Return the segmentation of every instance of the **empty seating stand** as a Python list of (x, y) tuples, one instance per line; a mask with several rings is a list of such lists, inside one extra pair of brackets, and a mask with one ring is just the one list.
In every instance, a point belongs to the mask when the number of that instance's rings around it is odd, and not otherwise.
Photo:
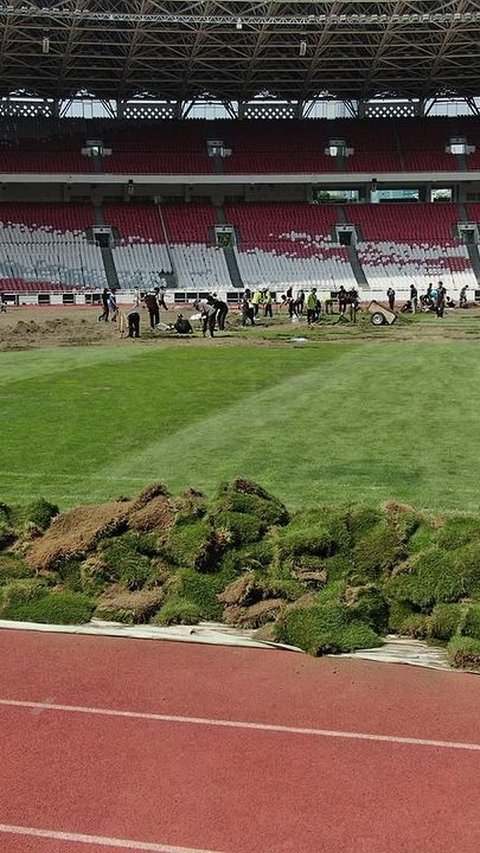
[[(461, 159), (444, 151), (452, 137), (464, 136), (474, 145), (479, 135), (480, 121), (476, 118), (449, 118), (428, 117), (387, 120), (374, 119), (228, 120), (196, 120), (149, 122), (96, 120), (89, 122), (68, 121), (71, 132), (59, 132), (56, 123), (38, 124), (36, 136), (29, 123), (18, 120), (15, 136), (6, 134), (0, 142), (0, 172), (64, 172), (70, 174), (93, 172), (92, 160), (80, 154), (87, 138), (100, 138), (112, 154), (103, 158), (103, 172), (130, 175), (177, 174), (189, 175), (214, 173), (216, 164), (207, 153), (207, 140), (218, 139), (233, 153), (223, 159), (222, 167), (225, 174), (280, 174), (285, 173), (326, 174), (342, 171), (375, 175), (382, 172), (455, 171), (461, 168)], [(325, 155), (330, 139), (343, 139), (352, 154), (340, 159)], [(466, 157), (467, 168), (476, 169), (480, 162), (480, 150)]]
[(355, 280), (346, 249), (337, 244), (332, 235), (338, 220), (335, 206), (319, 206), (300, 204), (253, 204), (225, 205), (225, 212), (229, 223), (236, 226), (240, 238), (237, 247), (238, 265), (244, 284), (248, 286), (267, 285), (276, 290), (285, 290), (290, 286), (297, 289), (315, 286), (322, 290), (335, 290), (341, 283), (346, 287), (355, 287)]
[(457, 237), (455, 227), (459, 219), (459, 212), (455, 204), (443, 204), (393, 203), (391, 204), (349, 205), (345, 207), (348, 222), (357, 226), (362, 239), (357, 244), (357, 252), (368, 281), (373, 288), (392, 285), (407, 294), (410, 283), (415, 283), (419, 289), (426, 289), (428, 282), (443, 279), (447, 289), (457, 292), (465, 283), (474, 286), (476, 280), (470, 261), (467, 248)]
[(45, 285), (49, 283), (59, 290), (70, 287), (96, 289), (107, 285), (100, 249), (87, 239), (85, 229), (94, 223), (93, 209), (90, 205), (50, 204), (14, 204), (0, 203), (0, 277), (15, 282), (28, 282)]
[(222, 289), (229, 285), (229, 275), (223, 251), (211, 244), (209, 230), (217, 222), (213, 206), (192, 204), (162, 205), (161, 211), (168, 241), (167, 247), (159, 211), (155, 205), (107, 205), (104, 209), (105, 220), (108, 225), (117, 227), (121, 241), (113, 250), (114, 259), (121, 287), (147, 289), (161, 283), (162, 273), (175, 271), (178, 287), (185, 290), (196, 290), (200, 291)]

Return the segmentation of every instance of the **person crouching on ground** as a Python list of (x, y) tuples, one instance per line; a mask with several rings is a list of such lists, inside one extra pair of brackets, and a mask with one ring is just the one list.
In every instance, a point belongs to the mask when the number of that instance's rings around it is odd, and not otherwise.
[(117, 309), (117, 314), (119, 318), (119, 333), (123, 336), (125, 329), (128, 329), (127, 338), (139, 338), (140, 334), (140, 314), (136, 305), (133, 305), (133, 307), (129, 309)]
[(178, 334), (193, 334), (193, 329), (189, 320), (183, 316), (183, 314), (179, 313), (176, 321), (173, 328)]
[(219, 331), (225, 331), (225, 323), (229, 310), (227, 303), (225, 301), (221, 300), (214, 296), (210, 303), (214, 305), (216, 312), (216, 318)]
[(210, 337), (214, 337), (215, 324), (216, 318), (216, 311), (215, 306), (212, 301), (203, 300), (199, 300), (194, 303), (195, 309), (201, 313), (202, 325), (202, 331), (203, 337), (206, 337), (208, 331)]

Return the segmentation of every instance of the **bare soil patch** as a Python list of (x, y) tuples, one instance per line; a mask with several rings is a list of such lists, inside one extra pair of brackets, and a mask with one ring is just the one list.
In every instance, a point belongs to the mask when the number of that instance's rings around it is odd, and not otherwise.
[[(443, 342), (448, 339), (474, 340), (480, 338), (480, 309), (474, 308), (464, 311), (451, 311), (442, 321), (424, 314), (415, 318), (401, 316), (393, 326), (373, 328), (370, 323), (370, 314), (359, 312), (357, 324), (337, 322), (335, 317), (308, 328), (305, 320), (291, 325), (287, 314), (279, 313), (271, 321), (260, 318), (257, 327), (242, 328), (238, 311), (230, 310), (227, 330), (223, 333), (217, 333), (214, 339), (203, 337), (197, 323), (194, 337), (180, 336), (170, 332), (150, 329), (147, 312), (141, 308), (141, 336), (138, 341), (120, 334), (118, 323), (98, 323), (99, 307), (46, 306), (10, 308), (0, 316), (0, 351), (29, 350), (50, 347), (79, 346), (125, 346), (133, 347), (164, 344), (184, 346), (302, 346), (317, 343), (381, 343), (407, 341)], [(162, 314), (162, 322), (174, 323), (178, 309)], [(184, 310), (188, 316), (189, 309)]]

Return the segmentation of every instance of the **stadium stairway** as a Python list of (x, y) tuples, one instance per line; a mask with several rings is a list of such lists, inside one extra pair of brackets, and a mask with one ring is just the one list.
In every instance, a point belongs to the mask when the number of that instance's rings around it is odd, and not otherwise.
[[(243, 289), (243, 281), (241, 276), (235, 251), (234, 246), (229, 246), (227, 247), (223, 247), (223, 251), (229, 274), (232, 287), (236, 289)], [(215, 207), (216, 218), (219, 225), (224, 225), (228, 224), (223, 207), (219, 205)]]
[(102, 257), (105, 273), (109, 288), (117, 290), (120, 286), (119, 279), (113, 257), (111, 248), (107, 247), (102, 247), (101, 250)]
[[(362, 266), (355, 246), (352, 244), (346, 247), (347, 249), (349, 260), (357, 283), (362, 289), (369, 288), (369, 283)], [(347, 224), (347, 218), (343, 206), (339, 206), (337, 211), (338, 219), (340, 224)]]
[[(102, 259), (106, 277), (109, 288), (116, 290), (120, 288), (120, 284), (114, 260), (112, 251), (110, 247), (102, 247), (101, 250)], [(94, 204), (95, 224), (100, 227), (104, 227), (106, 224), (103, 209), (100, 204)]]
[(177, 288), (179, 279), (177, 266), (173, 254), (166, 224), (162, 209), (161, 202), (157, 201), (155, 205), (161, 225), (162, 232), (164, 237), (167, 255), (169, 260), (171, 272), (166, 274), (165, 279), (169, 287)]
[[(467, 250), (471, 265), (478, 285), (480, 286), (480, 257), (477, 245), (467, 243)], [(468, 212), (465, 203), (458, 203), (459, 217), (459, 222), (468, 222), (469, 220)]]

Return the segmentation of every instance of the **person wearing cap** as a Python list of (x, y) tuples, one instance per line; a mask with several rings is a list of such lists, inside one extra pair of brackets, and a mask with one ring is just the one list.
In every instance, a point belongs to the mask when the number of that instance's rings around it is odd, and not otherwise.
[(153, 331), (160, 321), (160, 316), (158, 303), (157, 296), (154, 290), (148, 292), (145, 296), (143, 301), (147, 309), (149, 314), (150, 327)]

